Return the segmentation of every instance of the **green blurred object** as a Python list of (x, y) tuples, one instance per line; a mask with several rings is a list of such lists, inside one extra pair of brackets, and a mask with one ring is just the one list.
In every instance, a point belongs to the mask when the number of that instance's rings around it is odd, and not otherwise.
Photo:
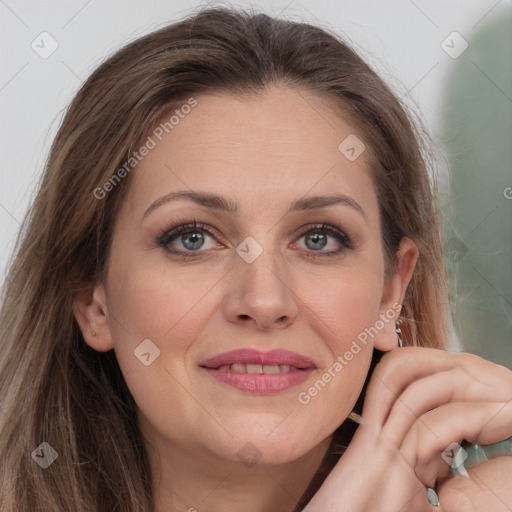
[(465, 476), (469, 476), (467, 469), (498, 457), (507, 456), (512, 456), (512, 436), (507, 439), (488, 445), (473, 444), (466, 441), (463, 441), (454, 455), (448, 452), (448, 457), (453, 457), (450, 463), (451, 471), (454, 476), (460, 475)]
[(467, 446), (461, 445), (466, 451), (468, 456), (464, 464), (467, 469), (481, 463), (500, 456), (512, 455), (512, 437), (508, 438), (508, 439), (489, 445), (468, 444)]
[(450, 280), (455, 327), (464, 351), (473, 353), (512, 369), (512, 32), (512, 14), (481, 26), (473, 38), (468, 39), (469, 48), (454, 62), (446, 88), (446, 95), (442, 111), (444, 119), (441, 136), (451, 169), (450, 196), (441, 197), (446, 241), (445, 254)]

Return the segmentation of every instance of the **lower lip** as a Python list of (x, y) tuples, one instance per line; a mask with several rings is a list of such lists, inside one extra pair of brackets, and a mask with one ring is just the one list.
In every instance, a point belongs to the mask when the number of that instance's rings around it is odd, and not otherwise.
[(235, 372), (231, 370), (221, 371), (209, 368), (204, 368), (211, 376), (224, 383), (243, 391), (262, 394), (266, 394), (277, 393), (291, 388), (303, 382), (308, 378), (315, 368), (310, 368), (276, 374), (251, 374)]

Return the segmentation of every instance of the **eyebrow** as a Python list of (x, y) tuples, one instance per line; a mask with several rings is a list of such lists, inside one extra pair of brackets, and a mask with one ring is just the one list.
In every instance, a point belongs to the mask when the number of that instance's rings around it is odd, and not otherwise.
[[(181, 199), (188, 199), (198, 204), (207, 208), (219, 211), (223, 211), (236, 216), (240, 210), (238, 202), (212, 193), (206, 192), (188, 190), (172, 192), (161, 197), (154, 201), (145, 212), (142, 217), (141, 222), (154, 210), (164, 204)], [(352, 208), (361, 214), (366, 221), (367, 217), (361, 206), (354, 200), (350, 197), (344, 194), (338, 194), (336, 195), (320, 195), (303, 197), (293, 202), (288, 210), (287, 214), (297, 211), (308, 211), (322, 208), (338, 204), (344, 205)]]

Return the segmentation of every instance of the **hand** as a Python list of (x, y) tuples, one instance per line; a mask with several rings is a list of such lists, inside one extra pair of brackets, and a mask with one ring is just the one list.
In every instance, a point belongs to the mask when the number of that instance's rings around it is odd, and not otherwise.
[[(307, 507), (304, 512), (456, 512), (473, 511), (466, 500), (466, 509), (453, 505), (461, 502), (466, 495), (474, 505), (489, 492), (505, 494), (510, 486), (497, 473), (493, 480), (496, 488), (485, 490), (482, 485), (464, 477), (451, 478), (450, 467), (441, 455), (450, 444), (464, 440), (484, 445), (500, 441), (512, 435), (512, 371), (471, 354), (455, 354), (435, 349), (419, 347), (406, 347), (395, 349), (385, 354), (375, 369), (368, 387), (362, 415), (363, 421), (346, 451)], [(437, 480), (444, 482), (439, 488), (440, 507), (434, 507), (427, 502), (427, 487), (434, 487)], [(488, 472), (496, 472), (497, 463), (486, 462)], [(493, 510), (486, 501), (486, 512), (506, 510), (497, 506)], [(472, 469), (474, 476), (477, 470), (482, 464)]]

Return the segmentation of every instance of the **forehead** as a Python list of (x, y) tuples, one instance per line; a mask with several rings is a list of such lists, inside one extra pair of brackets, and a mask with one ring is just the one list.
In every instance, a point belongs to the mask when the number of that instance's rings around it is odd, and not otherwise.
[(154, 146), (133, 171), (128, 201), (138, 203), (146, 203), (174, 189), (199, 189), (231, 196), (243, 205), (254, 201), (254, 206), (291, 200), (307, 194), (325, 194), (337, 189), (341, 192), (359, 197), (374, 193), (368, 165), (368, 151), (364, 150), (356, 160), (347, 157), (345, 140), (359, 152), (364, 146), (364, 136), (340, 112), (333, 103), (308, 91), (276, 87), (261, 93), (248, 95), (242, 97), (223, 93), (196, 95), (194, 108), (179, 109), (170, 125), (171, 113), (162, 117), (161, 122), (149, 135), (154, 141)]

